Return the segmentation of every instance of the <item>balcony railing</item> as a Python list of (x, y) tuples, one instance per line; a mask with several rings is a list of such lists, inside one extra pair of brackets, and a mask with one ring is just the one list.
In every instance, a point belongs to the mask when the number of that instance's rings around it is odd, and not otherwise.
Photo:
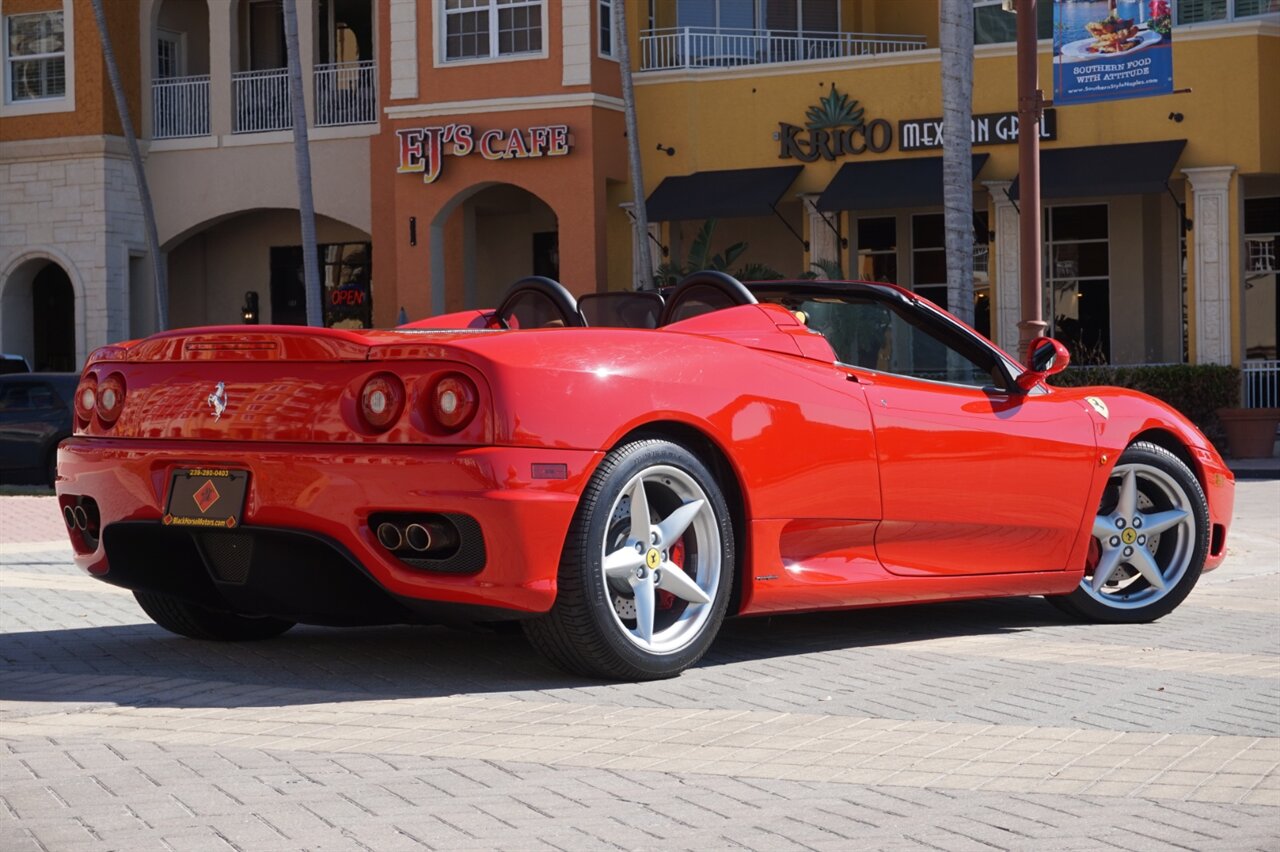
[(319, 127), (373, 123), (377, 122), (377, 109), (376, 100), (377, 88), (376, 63), (373, 59), (354, 62), (318, 65), (314, 69), (315, 91), (315, 125)]
[(232, 78), (234, 112), (233, 133), (248, 133), (287, 130), (293, 127), (287, 68), (266, 70), (234, 72)]
[(160, 139), (195, 137), (210, 135), (210, 117), (209, 94), (210, 77), (205, 74), (183, 77), (155, 79), (152, 83), (153, 138)]
[(702, 69), (846, 58), (921, 50), (927, 47), (925, 36), (852, 33), (800, 33), (788, 31), (718, 29), (699, 27), (684, 27), (644, 31), (641, 36), (641, 70)]

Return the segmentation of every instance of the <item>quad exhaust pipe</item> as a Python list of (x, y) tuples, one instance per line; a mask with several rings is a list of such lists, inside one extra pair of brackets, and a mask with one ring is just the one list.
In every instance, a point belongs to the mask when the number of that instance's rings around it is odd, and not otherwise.
[(376, 525), (375, 534), (380, 545), (389, 551), (402, 553), (406, 550), (425, 555), (436, 555), (455, 549), (459, 542), (458, 533), (451, 523), (444, 519), (439, 520), (423, 519), (410, 522), (386, 520)]
[(421, 552), (426, 552), (431, 548), (432, 540), (431, 534), (427, 527), (419, 523), (414, 523), (407, 526), (405, 530), (405, 540), (414, 551)]
[(73, 506), (65, 506), (63, 510), (64, 521), (69, 531), (78, 529), (83, 531), (88, 528), (90, 520), (88, 514), (83, 505), (77, 505)]
[(101, 532), (101, 520), (98, 505), (91, 497), (70, 495), (65, 495), (59, 498), (63, 503), (61, 513), (74, 547), (78, 553), (92, 553), (97, 549)]
[(399, 550), (403, 543), (403, 535), (399, 527), (392, 523), (388, 522), (384, 522), (379, 524), (376, 530), (376, 535), (380, 544), (385, 548), (389, 550)]

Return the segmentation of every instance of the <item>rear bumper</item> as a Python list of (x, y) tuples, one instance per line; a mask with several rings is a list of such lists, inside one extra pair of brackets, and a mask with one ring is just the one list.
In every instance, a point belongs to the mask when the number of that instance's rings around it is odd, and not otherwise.
[[(176, 561), (188, 563), (209, 553), (209, 536), (238, 534), (253, 539), (257, 552), (248, 586), (267, 583), (274, 598), (295, 610), (275, 613), (303, 621), (342, 623), (342, 619), (307, 613), (308, 583), (343, 588), (331, 575), (342, 562), (394, 601), (414, 611), (426, 611), (418, 602), (434, 602), (482, 612), (494, 608), (514, 614), (544, 612), (554, 603), (560, 552), (580, 494), (600, 455), (590, 451), (513, 448), (323, 447), (312, 444), (209, 443), (72, 438), (59, 447), (57, 494), (63, 503), (87, 496), (97, 502), (101, 531), (96, 541), (71, 533), (77, 564), (90, 574), (125, 587), (171, 590), (176, 581), (195, 589), (202, 584), (199, 572), (188, 582), (165, 576), (191, 570), (165, 564)], [(462, 576), (407, 565), (381, 547), (369, 525), (369, 515), (390, 512), (455, 513), (476, 519), (483, 539), (484, 565), (478, 572)], [(240, 528), (233, 533), (167, 528), (162, 521), (173, 471), (192, 466), (248, 469), (249, 481)], [(233, 609), (238, 591), (224, 583), (210, 564), (200, 566)], [(534, 464), (564, 464), (565, 479), (532, 479)]]

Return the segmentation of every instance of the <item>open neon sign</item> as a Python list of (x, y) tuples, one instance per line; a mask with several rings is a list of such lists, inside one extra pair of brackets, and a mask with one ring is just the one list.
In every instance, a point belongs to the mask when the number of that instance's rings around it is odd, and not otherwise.
[(525, 159), (568, 155), (570, 148), (569, 126), (565, 125), (538, 126), (508, 130), (492, 129), (477, 133), (471, 124), (450, 124), (442, 126), (403, 129), (396, 131), (399, 142), (399, 166), (396, 172), (404, 174), (422, 174), (424, 183), (431, 184), (439, 178), (444, 155), (464, 157), (478, 152), (485, 160)]

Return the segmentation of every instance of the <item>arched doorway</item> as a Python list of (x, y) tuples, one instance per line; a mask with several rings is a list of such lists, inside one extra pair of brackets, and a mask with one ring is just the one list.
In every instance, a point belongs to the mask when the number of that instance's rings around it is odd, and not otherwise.
[(19, 265), (3, 284), (3, 291), (0, 295), (0, 312), (3, 316), (0, 345), (3, 351), (23, 355), (35, 371), (75, 371), (78, 367), (76, 352), (75, 291), (69, 275), (59, 264), (43, 258), (35, 258)]
[[(244, 321), (245, 307), (257, 306), (257, 323), (306, 324), (306, 295), (302, 280), (302, 253), (297, 212), (284, 209), (248, 210), (214, 219), (175, 237), (162, 248), (168, 253), (170, 326), (174, 328), (212, 324), (235, 324)], [(317, 214), (316, 225), (321, 281), (325, 293), (322, 313), (326, 325), (338, 327), (365, 327), (371, 325), (372, 242), (368, 234), (357, 227)]]
[(555, 210), (535, 194), (513, 184), (482, 184), (462, 192), (437, 215), (432, 227), (431, 280), (435, 299), (446, 298), (435, 310), (494, 307), (512, 283), (526, 276), (540, 275), (559, 280), (559, 223)]

